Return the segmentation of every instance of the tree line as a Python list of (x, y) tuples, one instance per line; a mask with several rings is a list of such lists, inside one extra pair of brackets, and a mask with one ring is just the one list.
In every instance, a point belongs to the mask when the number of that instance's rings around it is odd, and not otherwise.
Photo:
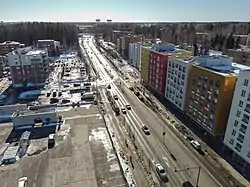
[(33, 45), (35, 41), (39, 40), (40, 39), (50, 39), (58, 41), (65, 47), (69, 47), (78, 46), (78, 29), (75, 25), (66, 23), (62, 23), (40, 22), (21, 22), (19, 23), (0, 23), (0, 42), (9, 41), (16, 41), (22, 43), (26, 45)]

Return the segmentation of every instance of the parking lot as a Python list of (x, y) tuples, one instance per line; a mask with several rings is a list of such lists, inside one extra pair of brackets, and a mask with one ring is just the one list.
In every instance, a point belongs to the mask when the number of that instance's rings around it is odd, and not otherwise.
[[(55, 147), (51, 149), (47, 148), (48, 137), (45, 132), (50, 133), (52, 129), (39, 129), (44, 132), (45, 137), (42, 136), (32, 139), (26, 155), (14, 164), (3, 166), (1, 168), (0, 181), (1, 179), (1, 186), (15, 187), (19, 177), (28, 176), (28, 186), (37, 187), (48, 187), (61, 186), (80, 187), (111, 186), (125, 186), (124, 180), (121, 173), (118, 163), (113, 150), (105, 127), (101, 117), (96, 107), (94, 106), (89, 108), (84, 108), (72, 109), (69, 111), (61, 111), (66, 119), (60, 130), (56, 132), (55, 141), (56, 139)], [(5, 140), (11, 132), (11, 125), (4, 125), (0, 127), (0, 136), (2, 145), (4, 145)], [(44, 134), (40, 132), (39, 134)]]

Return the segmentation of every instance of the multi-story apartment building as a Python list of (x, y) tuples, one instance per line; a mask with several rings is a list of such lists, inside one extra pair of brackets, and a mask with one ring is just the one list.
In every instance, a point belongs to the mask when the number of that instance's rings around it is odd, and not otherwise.
[(149, 75), (148, 82), (149, 88), (161, 95), (163, 95), (165, 92), (166, 80), (166, 76), (168, 60), (170, 54), (166, 53), (162, 53), (157, 51), (151, 50), (150, 55)]
[(51, 40), (38, 40), (37, 43), (37, 48), (40, 49), (46, 50), (48, 51), (48, 55), (51, 56), (55, 56), (59, 55), (60, 43), (59, 41)]
[(32, 50), (30, 46), (25, 48), (21, 48), (16, 50), (9, 53), (7, 57), (11, 75), (13, 87), (16, 88), (29, 87), (42, 85), (46, 79), (49, 73), (48, 54), (46, 50)]
[(5, 57), (6, 56), (0, 56), (0, 77), (2, 77), (4, 72), (5, 64), (5, 60), (6, 62)]
[(250, 168), (250, 126), (249, 128), (250, 122), (250, 70), (244, 70), (240, 71), (236, 85), (231, 108), (228, 120), (224, 139), (224, 143), (233, 153), (233, 158), (239, 161), (242, 160), (244, 164), (242, 165), (244, 166), (248, 165), (248, 168)]
[(144, 86), (148, 86), (149, 68), (150, 62), (150, 52), (151, 47), (143, 46), (142, 45), (141, 56), (141, 82)]
[(129, 46), (129, 63), (136, 68), (140, 70), (141, 62), (141, 47), (142, 47), (141, 43), (130, 43)]
[(172, 44), (160, 44), (162, 45), (157, 45), (153, 46), (151, 51), (150, 58), (149, 78), (149, 87), (154, 91), (163, 96), (165, 96), (166, 80), (166, 74), (168, 66), (168, 60), (170, 56), (183, 57), (187, 57), (192, 56), (192, 52), (178, 49)]
[(187, 97), (186, 112), (187, 115), (212, 136), (222, 135), (224, 134), (231, 105), (234, 90), (237, 77), (237, 72), (248, 67), (234, 63), (228, 58), (220, 56), (198, 56), (192, 64), (189, 73), (189, 79), (188, 88), (186, 96)]
[(189, 72), (193, 58), (194, 57), (189, 57), (185, 58), (181, 57), (170, 57), (169, 60), (167, 70), (168, 68), (166, 80), (166, 84), (165, 97), (174, 105), (180, 110), (185, 113), (186, 101), (186, 94), (188, 86), (188, 80)]
[(20, 44), (20, 42), (10, 41), (6, 41), (2, 43), (0, 43), (0, 56), (4, 56), (11, 52), (12, 51), (18, 48), (23, 47), (24, 47), (24, 44)]
[(231, 57), (233, 57), (233, 61), (237, 63), (250, 66), (250, 48), (249, 46), (245, 46), (240, 49), (229, 49), (228, 51), (228, 55)]

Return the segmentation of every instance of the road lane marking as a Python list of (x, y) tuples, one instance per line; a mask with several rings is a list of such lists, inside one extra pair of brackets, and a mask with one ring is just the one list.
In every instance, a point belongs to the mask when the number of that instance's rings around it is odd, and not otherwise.
[(168, 161), (167, 157), (162, 157), (167, 166), (170, 168), (169, 159)]

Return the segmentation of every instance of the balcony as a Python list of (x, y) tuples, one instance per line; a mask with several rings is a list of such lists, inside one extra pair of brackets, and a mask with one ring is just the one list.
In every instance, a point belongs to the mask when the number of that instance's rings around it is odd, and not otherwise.
[(245, 108), (244, 111), (247, 111), (245, 112), (250, 113), (250, 108)]
[(246, 123), (247, 125), (249, 121), (249, 120), (245, 118), (243, 118), (242, 121)]

